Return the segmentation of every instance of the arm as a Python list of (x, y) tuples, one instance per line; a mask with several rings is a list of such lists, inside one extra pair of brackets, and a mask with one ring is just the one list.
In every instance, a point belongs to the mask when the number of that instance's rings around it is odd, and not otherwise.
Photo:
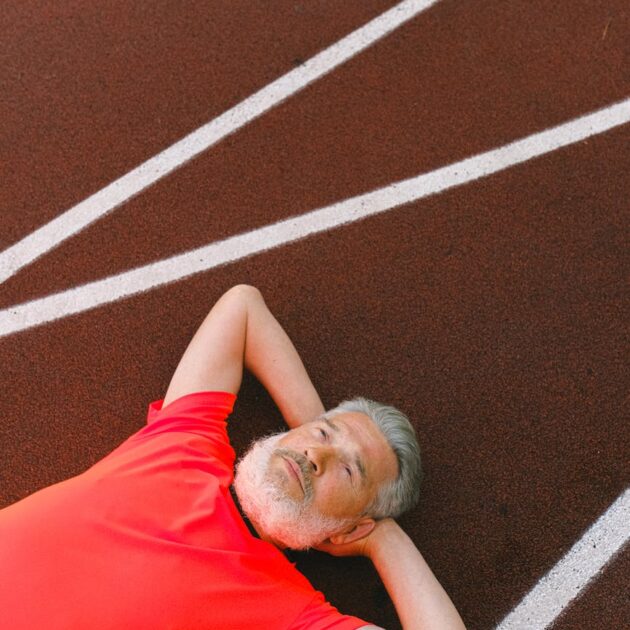
[(365, 551), (372, 561), (394, 604), (404, 630), (466, 630), (463, 622), (447, 594), (439, 583), (419, 551), (411, 540), (393, 519), (384, 519), (374, 531), (374, 538), (368, 537)]
[(317, 548), (336, 555), (365, 555), (371, 559), (393, 602), (404, 630), (466, 630), (463, 622), (453, 604), (413, 542), (393, 519), (387, 518), (377, 522), (371, 533), (367, 537), (345, 545), (334, 545), (328, 541)]
[(249, 369), (268, 390), (290, 428), (312, 419), (324, 412), (324, 407), (292, 342), (267, 307), (260, 292), (253, 287), (246, 285), (237, 285), (225, 293), (216, 303), (197, 331), (181, 359), (165, 395), (164, 406), (186, 394), (205, 390), (225, 391), (237, 394), (241, 384), (243, 367)]

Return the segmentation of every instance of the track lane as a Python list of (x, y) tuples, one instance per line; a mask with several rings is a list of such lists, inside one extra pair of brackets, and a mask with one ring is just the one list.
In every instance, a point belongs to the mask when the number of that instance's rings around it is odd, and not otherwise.
[(404, 0), (284, 74), (210, 121), (201, 126), (80, 202), (60, 214), (0, 253), (0, 283), (48, 252), (171, 173), (252, 121), (269, 111), (310, 84), (318, 80), (422, 12), (435, 4), (438, 0)]
[(627, 592), (623, 585), (627, 583), (627, 577), (630, 573), (630, 549), (625, 549), (588, 588), (584, 594), (554, 623), (553, 630), (571, 630), (582, 627), (591, 628), (625, 628), (630, 621), (630, 605)]
[(97, 5), (76, 0), (45, 5), (30, 0), (4, 3), (0, 20), (3, 36), (0, 42), (0, 160), (9, 176), (0, 178), (0, 248), (7, 246), (283, 74), (396, 3), (383, 0), (344, 4), (333, 12), (326, 3), (300, 3), (279, 0), (263, 5), (244, 1), (207, 3), (195, 0), (186, 3), (185, 10), (176, 4), (158, 1), (146, 6), (120, 1)]
[(524, 627), (533, 630), (545, 630), (571, 606), (572, 602), (584, 592), (592, 581), (604, 572), (606, 568), (630, 541), (630, 488), (626, 488), (620, 495), (575, 542), (571, 548), (532, 588), (523, 599), (500, 624), (496, 630), (519, 630)]
[(630, 98), (622, 102), (490, 151), (421, 175), (341, 202), (203, 246), (162, 260), (45, 297), (0, 310), (0, 336), (7, 335), (128, 297), (249, 256), (356, 221), (414, 202), (459, 186), (467, 185), (502, 171), (616, 129), (623, 133), (625, 125), (630, 122)]
[[(618, 2), (608, 3), (610, 12), (616, 7), (615, 27), (602, 42), (599, 27), (604, 12), (598, 4), (581, 8), (580, 20), (549, 3), (512, 3), (501, 8), (444, 2), (437, 5), (326, 78), (251, 125), (50, 254), (3, 285), (2, 307), (133, 267), (288, 216), (295, 215), (431, 169), (559, 123), (630, 94), (630, 81), (620, 60), (629, 47), (623, 38), (625, 13)], [(116, 247), (133, 233), (134, 247)]]

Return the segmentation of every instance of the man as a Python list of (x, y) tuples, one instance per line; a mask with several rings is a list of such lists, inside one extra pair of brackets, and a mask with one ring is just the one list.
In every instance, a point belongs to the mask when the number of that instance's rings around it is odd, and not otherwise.
[[(323, 598), (284, 556), (281, 547), (317, 548), (339, 556), (361, 554), (370, 557), (389, 592), (404, 628), (463, 628), (461, 618), (414, 545), (392, 518), (415, 503), (420, 473), (419, 453), (411, 425), (397, 410), (359, 398), (326, 413), (295, 348), (254, 287), (239, 285), (226, 292), (210, 311), (180, 361), (163, 400), (150, 405), (146, 426), (85, 473), (40, 491), (0, 511), (0, 628), (15, 630), (196, 629), (375, 628), (358, 618), (342, 615)], [(268, 389), (291, 430), (256, 442), (239, 464), (233, 488), (253, 530), (248, 529), (230, 493), (235, 455), (228, 441), (225, 424), (239, 390), (244, 366)]]

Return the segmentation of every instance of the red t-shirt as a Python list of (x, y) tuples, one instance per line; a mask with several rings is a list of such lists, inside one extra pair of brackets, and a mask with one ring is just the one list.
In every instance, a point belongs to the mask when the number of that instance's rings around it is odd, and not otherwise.
[(227, 437), (226, 420), (237, 397), (225, 392), (201, 392), (182, 397), (162, 409), (162, 401), (150, 404), (146, 426), (85, 473), (44, 489), (0, 511), (0, 626), (13, 630), (151, 630), (240, 629), (327, 629), (350, 630), (367, 624), (358, 618), (340, 615), (276, 547), (251, 535), (230, 495), (235, 455)]

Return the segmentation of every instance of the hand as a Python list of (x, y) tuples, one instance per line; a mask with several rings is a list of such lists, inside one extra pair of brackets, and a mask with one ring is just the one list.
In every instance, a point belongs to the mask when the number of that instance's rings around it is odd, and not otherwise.
[(391, 518), (386, 518), (375, 522), (373, 529), (367, 535), (349, 542), (338, 543), (332, 542), (330, 538), (315, 546), (315, 549), (325, 552), (337, 557), (358, 556), (362, 556), (370, 558), (373, 551), (380, 542), (383, 541), (388, 532), (395, 528), (399, 528), (398, 524)]

